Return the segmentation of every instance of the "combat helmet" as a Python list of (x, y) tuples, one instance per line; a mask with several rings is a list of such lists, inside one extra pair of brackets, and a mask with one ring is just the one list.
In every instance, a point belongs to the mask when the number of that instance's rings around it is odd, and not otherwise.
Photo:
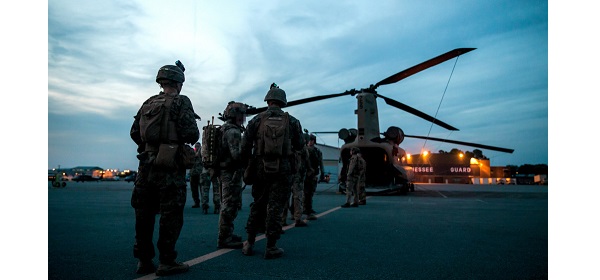
[(220, 118), (223, 120), (232, 119), (236, 117), (236, 116), (243, 115), (245, 114), (247, 109), (247, 105), (243, 103), (232, 101), (230, 101), (222, 114)]
[(282, 102), (284, 106), (288, 104), (287, 103), (286, 94), (284, 90), (280, 89), (278, 85), (274, 83), (272, 83), (270, 87), (270, 89), (267, 93), (264, 99), (264, 101), (275, 100)]
[(177, 60), (174, 65), (167, 65), (163, 66), (159, 69), (157, 74), (156, 81), (158, 83), (160, 83), (160, 80), (165, 79), (175, 81), (181, 83), (185, 82), (185, 78), (184, 73), (185, 69), (182, 63), (178, 60)]

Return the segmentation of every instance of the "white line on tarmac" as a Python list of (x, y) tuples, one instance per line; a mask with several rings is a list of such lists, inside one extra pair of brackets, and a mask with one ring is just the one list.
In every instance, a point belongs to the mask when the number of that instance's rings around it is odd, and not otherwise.
[[(232, 251), (237, 251), (237, 249), (219, 249), (219, 250), (206, 254), (197, 258), (192, 259), (183, 263), (190, 265), (190, 267), (217, 257), (223, 255)], [(338, 206), (331, 209), (316, 215), (314, 215), (318, 218), (326, 215), (342, 208)], [(153, 274), (149, 274), (142, 277), (137, 278), (134, 280), (147, 280), (156, 279), (160, 277)], [(287, 230), (296, 226), (293, 222), (292, 224), (283, 227), (282, 230)], [(262, 234), (256, 237), (256, 242), (266, 238), (265, 234)], [(370, 197), (365, 198), (371, 198)]]

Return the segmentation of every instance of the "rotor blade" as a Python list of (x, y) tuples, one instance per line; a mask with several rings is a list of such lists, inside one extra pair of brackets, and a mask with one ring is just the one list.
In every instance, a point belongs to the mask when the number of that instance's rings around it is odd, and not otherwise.
[(288, 102), (286, 106), (284, 107), (288, 107), (298, 105), (315, 101), (337, 97), (345, 95), (348, 95), (355, 94), (355, 90), (349, 90), (351, 91), (346, 91), (342, 93), (333, 94), (316, 96), (308, 98), (300, 99)]
[(443, 142), (451, 143), (455, 144), (462, 145), (491, 150), (508, 153), (513, 153), (515, 149), (510, 149), (480, 144), (467, 142), (458, 141), (445, 139), (431, 137), (421, 136), (408, 135), (404, 135), (405, 137), (414, 138), (424, 139), (429, 140)]
[(388, 84), (395, 83), (401, 80), (419, 72), (431, 67), (468, 52), (476, 49), (474, 48), (458, 48), (448, 52), (426, 61), (416, 65), (407, 69), (397, 73), (377, 83), (374, 87), (375, 89), (379, 86)]
[[(288, 102), (287, 103), (285, 107), (289, 107), (302, 104), (321, 100), (326, 99), (337, 97), (345, 95), (352, 95), (356, 93), (355, 89), (347, 91), (340, 93), (325, 95), (316, 96), (308, 98), (300, 99)], [(266, 110), (269, 107), (264, 107), (256, 108), (252, 107), (247, 109), (246, 114), (249, 115), (257, 114)]]
[(387, 104), (407, 112), (422, 118), (449, 130), (457, 131), (460, 130), (456, 128), (429, 115), (407, 105), (392, 99), (386, 97), (379, 94), (375, 93), (375, 95), (384, 99), (384, 100)]

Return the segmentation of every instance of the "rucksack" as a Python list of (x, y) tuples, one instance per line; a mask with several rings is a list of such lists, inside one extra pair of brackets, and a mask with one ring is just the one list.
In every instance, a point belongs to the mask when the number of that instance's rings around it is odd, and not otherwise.
[(263, 116), (259, 128), (259, 137), (262, 141), (262, 145), (259, 145), (260, 154), (267, 158), (280, 158), (280, 157), (292, 155), (291, 146), (291, 140), (289, 137), (289, 114), (287, 112), (282, 116)]
[(208, 123), (207, 125), (203, 127), (202, 140), (202, 156), (204, 167), (213, 168), (218, 168), (220, 162), (219, 158), (220, 154), (221, 142), (222, 134), (221, 127), (222, 126)]
[(169, 136), (168, 125), (170, 108), (173, 101), (177, 96), (174, 97), (164, 94), (153, 96), (147, 103), (143, 104), (140, 110), (141, 112), (139, 123), (140, 129), (140, 135), (143, 142), (152, 144), (156, 144), (167, 141)]

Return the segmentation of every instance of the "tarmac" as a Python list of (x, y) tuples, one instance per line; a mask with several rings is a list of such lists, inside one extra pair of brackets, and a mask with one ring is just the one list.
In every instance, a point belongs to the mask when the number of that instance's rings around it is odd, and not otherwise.
[[(281, 259), (263, 260), (266, 239), (261, 234), (255, 246), (255, 256), (244, 256), (239, 249), (217, 249), (218, 214), (203, 214), (200, 208), (191, 208), (193, 202), (189, 190), (185, 210), (184, 225), (177, 244), (178, 260), (191, 265), (187, 273), (167, 277), (171, 279), (476, 279), (548, 279), (548, 186), (415, 184), (415, 191), (404, 195), (382, 196), (369, 195), (367, 205), (356, 208), (340, 208), (346, 197), (338, 192), (337, 184), (319, 184), (313, 201), (318, 220), (309, 222), (309, 227), (295, 228), (292, 223), (284, 228), (285, 232), (277, 244), (286, 251)], [(48, 279), (150, 279), (163, 278), (153, 274), (139, 275), (135, 273), (137, 259), (133, 258), (134, 228), (134, 212), (130, 202), (133, 183), (118, 182), (67, 182), (66, 188), (54, 188), (48, 183)], [(251, 200), (249, 185), (243, 193), (243, 206), (236, 219), (234, 233), (246, 238), (244, 227), (248, 217)], [(159, 234), (157, 221), (155, 240)]]

